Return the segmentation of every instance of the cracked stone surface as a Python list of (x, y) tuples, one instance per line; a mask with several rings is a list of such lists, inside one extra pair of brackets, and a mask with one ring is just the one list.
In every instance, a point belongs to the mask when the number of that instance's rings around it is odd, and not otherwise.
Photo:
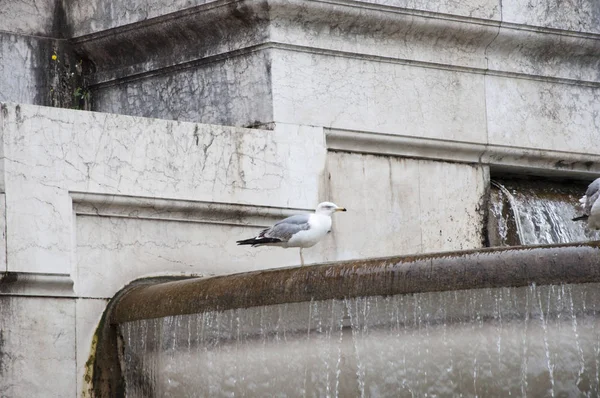
[(55, 298), (0, 296), (0, 395), (8, 397), (39, 397), (43, 396), (68, 397), (76, 397), (75, 328), (75, 305), (74, 300)]
[[(378, 119), (388, 112), (381, 104), (397, 102), (399, 95), (409, 103), (420, 103), (423, 89), (397, 86), (404, 79), (429, 80), (436, 86), (447, 88), (443, 81), (436, 82), (435, 69), (455, 74), (463, 87), (449, 90), (441, 105), (459, 101), (459, 107), (473, 105), (455, 95), (475, 88), (473, 102), (479, 104), (483, 75), (509, 75), (524, 79), (546, 79), (557, 84), (598, 86), (600, 82), (599, 5), (593, 0), (534, 2), (483, 0), (429, 2), (418, 0), (377, 0), (346, 2), (261, 0), (217, 2), (212, 0), (130, 2), (122, 4), (99, 0), (84, 3), (68, 1), (64, 10), (45, 0), (24, 0), (3, 8), (0, 20), (24, 20), (23, 28), (11, 25), (0, 36), (0, 80), (3, 84), (0, 100), (41, 104), (47, 104), (49, 86), (44, 77), (52, 47), (65, 41), (47, 39), (67, 37), (86, 62), (95, 65), (85, 75), (91, 89), (94, 110), (131, 115), (240, 126), (251, 126), (275, 122), (296, 124), (276, 97), (292, 87), (294, 76), (310, 73), (309, 80), (335, 80), (343, 72), (375, 74), (383, 81), (347, 82), (358, 88), (351, 98), (355, 105)], [(340, 105), (327, 101), (334, 109), (320, 106), (319, 90), (302, 96), (303, 103), (295, 102), (293, 113), (323, 113), (322, 119), (331, 122), (340, 116), (335, 106), (346, 107), (346, 102), (334, 97)], [(305, 72), (299, 59), (292, 59), (288, 67), (283, 49), (300, 57), (310, 56), (315, 64)], [(59, 33), (56, 26), (63, 19), (66, 27)], [(419, 76), (405, 72), (411, 67), (417, 68)], [(356, 63), (354, 71), (348, 71), (348, 63)], [(30, 36), (37, 28), (42, 36)], [(393, 89), (383, 89), (389, 80)], [(343, 93), (346, 87), (333, 87)], [(388, 131), (384, 120), (382, 132)]]
[(592, 0), (574, 0), (570, 1), (556, 0), (529, 0), (526, 2), (519, 0), (502, 0), (502, 15), (504, 21), (516, 23), (524, 23), (558, 29), (597, 34), (600, 33), (600, 2)]
[(597, 139), (600, 126), (600, 89), (593, 87), (562, 85), (543, 82), (487, 76), (486, 81), (488, 131), (490, 143), (510, 146), (559, 150), (578, 153), (600, 153), (600, 140)]
[(28, 35), (43, 36), (50, 36), (53, 32), (53, 16), (55, 12), (56, 2), (52, 0), (19, 0), (17, 1), (2, 1), (0, 8), (0, 22), (1, 30), (5, 32), (10, 32)]
[(109, 0), (95, 0), (87, 2), (82, 2), (74, 0), (68, 0), (67, 14), (70, 21), (74, 27), (74, 36), (80, 36), (146, 20), (201, 5), (215, 2), (215, 0), (177, 0), (173, 1), (157, 0), (141, 1), (135, 0), (122, 3), (116, 3)]
[[(600, 44), (593, 32), (584, 34), (576, 26), (567, 34), (536, 26), (536, 19), (500, 25), (500, 3), (486, 1), (434, 3), (397, 1), (358, 2), (351, 7), (345, 3), (334, 4), (318, 1), (305, 3), (270, 1), (267, 14), (262, 3), (235, 3), (250, 22), (227, 32), (226, 24), (219, 24), (220, 34), (194, 38), (195, 52), (176, 50), (163, 54), (164, 47), (153, 49), (132, 37), (162, 33), (151, 26), (140, 24), (117, 34), (121, 41), (134, 43), (131, 52), (139, 52), (135, 59), (103, 56), (115, 46), (106, 38), (80, 39), (82, 48), (103, 69), (94, 75), (92, 84), (96, 110), (135, 115), (242, 126), (274, 122), (298, 124), (307, 123), (329, 127), (338, 125), (340, 118), (357, 130), (367, 125), (369, 131), (389, 132), (400, 124), (415, 132), (409, 122), (420, 116), (456, 131), (438, 133), (453, 140), (466, 123), (466, 132), (461, 139), (469, 141), (484, 130), (478, 124), (485, 115), (482, 107), (485, 103), (485, 76), (509, 76), (529, 80), (546, 79), (556, 85), (587, 85), (599, 88)], [(215, 5), (214, 21), (230, 20), (229, 10)], [(435, 134), (435, 126), (419, 123), (423, 128), (414, 135)], [(395, 105), (408, 110), (406, 120), (401, 120)], [(184, 27), (173, 25), (174, 32), (186, 36)], [(186, 19), (191, 31), (200, 22)], [(577, 20), (579, 13), (568, 14)]]
[(109, 86), (94, 93), (95, 111), (186, 121), (193, 121), (211, 124), (246, 126), (273, 122), (271, 94), (270, 63), (268, 53), (262, 51), (256, 53), (234, 57), (200, 66), (169, 72), (152, 77), (122, 84)]
[[(5, 221), (11, 233), (7, 240), (8, 269), (14, 271), (70, 273), (72, 268), (73, 238), (73, 212), (69, 191), (233, 203), (243, 203), (302, 208), (311, 208), (317, 204), (319, 180), (325, 164), (324, 136), (321, 128), (284, 126), (274, 131), (253, 129), (245, 129), (146, 119), (87, 112), (78, 112), (25, 105), (5, 105), (3, 109), (4, 163), (8, 213)], [(201, 268), (193, 271), (201, 273)]]
[(390, 256), (394, 253), (417, 253), (472, 249), (482, 246), (483, 210), (480, 203), (487, 185), (484, 168), (480, 166), (378, 156), (341, 153), (333, 153), (328, 156), (329, 186), (332, 200), (345, 206), (352, 211), (352, 217), (339, 217), (335, 219), (331, 238), (337, 243), (323, 250), (329, 260)]
[(353, 130), (377, 131), (384, 133), (475, 142), (485, 142), (485, 107), (484, 76), (464, 74), (459, 72), (433, 69), (427, 69), (392, 63), (372, 63), (366, 60), (333, 57), (287, 51), (278, 51), (274, 57), (273, 75), (274, 85), (275, 120)]
[[(378, 256), (476, 248), (482, 246), (482, 197), (489, 181), (486, 166), (327, 150), (325, 136), (328, 128), (362, 134), (418, 137), (436, 142), (491, 144), (519, 150), (519, 165), (526, 164), (529, 149), (564, 151), (574, 156), (600, 153), (598, 130), (600, 75), (600, 2), (593, 0), (462, 0), (266, 1), (160, 0), (116, 2), (108, 0), (75, 1), (23, 0), (2, 2), (0, 10), (0, 102), (48, 104), (50, 56), (58, 45), (73, 45), (97, 67), (88, 75), (96, 111), (175, 120), (171, 121), (3, 103), (0, 115), (2, 190), (0, 197), (0, 270), (5, 271), (60, 274), (74, 279), (74, 290), (68, 298), (0, 297), (0, 396), (78, 396), (85, 387), (83, 374), (93, 334), (108, 297), (134, 278), (155, 274), (212, 275), (299, 264), (297, 249), (236, 247), (234, 240), (251, 236), (272, 222), (277, 212), (311, 208), (321, 200), (332, 200), (350, 210), (334, 217), (332, 233), (316, 246), (303, 252), (308, 263)], [(75, 199), (85, 202), (85, 192), (101, 195), (108, 205), (87, 204), (88, 213), (80, 214)]]
[[(0, 32), (0, 101), (8, 101), (28, 103), (34, 103), (39, 100), (43, 103), (39, 97), (40, 93), (48, 94), (49, 86), (35, 78), (36, 74), (44, 69), (43, 60), (40, 59), (39, 54), (44, 51), (48, 45), (48, 39), (39, 39)], [(48, 58), (46, 63), (49, 67), (50, 53), (48, 50)]]

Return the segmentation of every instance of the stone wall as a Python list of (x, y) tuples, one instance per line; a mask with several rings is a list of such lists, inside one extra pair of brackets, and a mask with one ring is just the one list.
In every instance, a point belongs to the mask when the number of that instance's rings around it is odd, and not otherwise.
[[(299, 264), (297, 249), (237, 247), (234, 240), (250, 236), (284, 216), (313, 209), (320, 200), (331, 200), (350, 210), (335, 216), (333, 231), (318, 245), (304, 252), (307, 263), (476, 248), (483, 246), (489, 177), (505, 172), (589, 179), (600, 173), (599, 108), (600, 8), (591, 0), (570, 8), (559, 0), (522, 6), (520, 1), (291, 1), (269, 0), (173, 2), (51, 1), (31, 0), (0, 7), (0, 152), (0, 232), (0, 396), (80, 396), (88, 386), (84, 374), (94, 332), (108, 299), (133, 279), (156, 274), (206, 276)], [(72, 98), (77, 87), (90, 91), (91, 103)], [(39, 106), (92, 107), (97, 113)], [(77, 78), (65, 81), (67, 71)]]

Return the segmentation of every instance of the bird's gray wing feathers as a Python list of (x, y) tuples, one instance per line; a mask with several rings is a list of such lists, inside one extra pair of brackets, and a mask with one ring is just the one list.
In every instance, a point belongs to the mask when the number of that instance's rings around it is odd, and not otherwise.
[(300, 215), (296, 215), (288, 217), (276, 223), (275, 226), (281, 224), (304, 224), (308, 223), (310, 215), (311, 214), (298, 214)]
[(283, 242), (287, 242), (295, 234), (303, 230), (308, 230), (310, 227), (308, 222), (310, 215), (306, 214), (307, 215), (298, 215), (292, 216), (278, 222), (274, 226), (263, 231), (260, 235), (262, 237), (279, 239)]
[(595, 202), (600, 196), (600, 177), (591, 183), (588, 187), (586, 191), (586, 201), (584, 206), (584, 210), (585, 214), (589, 215), (591, 211), (592, 207)]
[(593, 206), (600, 196), (600, 190), (598, 190), (590, 196), (586, 195), (587, 199), (586, 200), (584, 211), (585, 214), (590, 215)]

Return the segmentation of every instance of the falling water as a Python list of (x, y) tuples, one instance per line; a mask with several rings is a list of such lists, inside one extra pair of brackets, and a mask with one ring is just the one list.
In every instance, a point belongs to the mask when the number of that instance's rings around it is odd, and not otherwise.
[(484, 289), (297, 303), (168, 317), (123, 323), (120, 328), (123, 338), (126, 388), (128, 397), (169, 396), (307, 396), (312, 397), (377, 396), (599, 396), (600, 334), (600, 284), (575, 285)]
[(582, 209), (578, 201), (586, 189), (586, 184), (563, 184), (548, 182), (521, 180), (493, 181), (492, 187), (490, 208), (491, 222), (488, 227), (492, 230), (490, 240), (493, 245), (513, 245), (522, 244), (527, 245), (569, 243), (600, 239), (600, 232), (589, 230), (585, 222), (575, 222), (571, 219), (582, 214)]

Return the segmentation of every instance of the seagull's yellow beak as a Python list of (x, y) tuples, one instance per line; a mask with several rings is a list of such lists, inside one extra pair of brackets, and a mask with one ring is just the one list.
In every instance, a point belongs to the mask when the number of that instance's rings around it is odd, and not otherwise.
[(347, 210), (347, 209), (343, 207), (339, 207), (335, 209), (336, 212), (341, 211), (346, 212)]

